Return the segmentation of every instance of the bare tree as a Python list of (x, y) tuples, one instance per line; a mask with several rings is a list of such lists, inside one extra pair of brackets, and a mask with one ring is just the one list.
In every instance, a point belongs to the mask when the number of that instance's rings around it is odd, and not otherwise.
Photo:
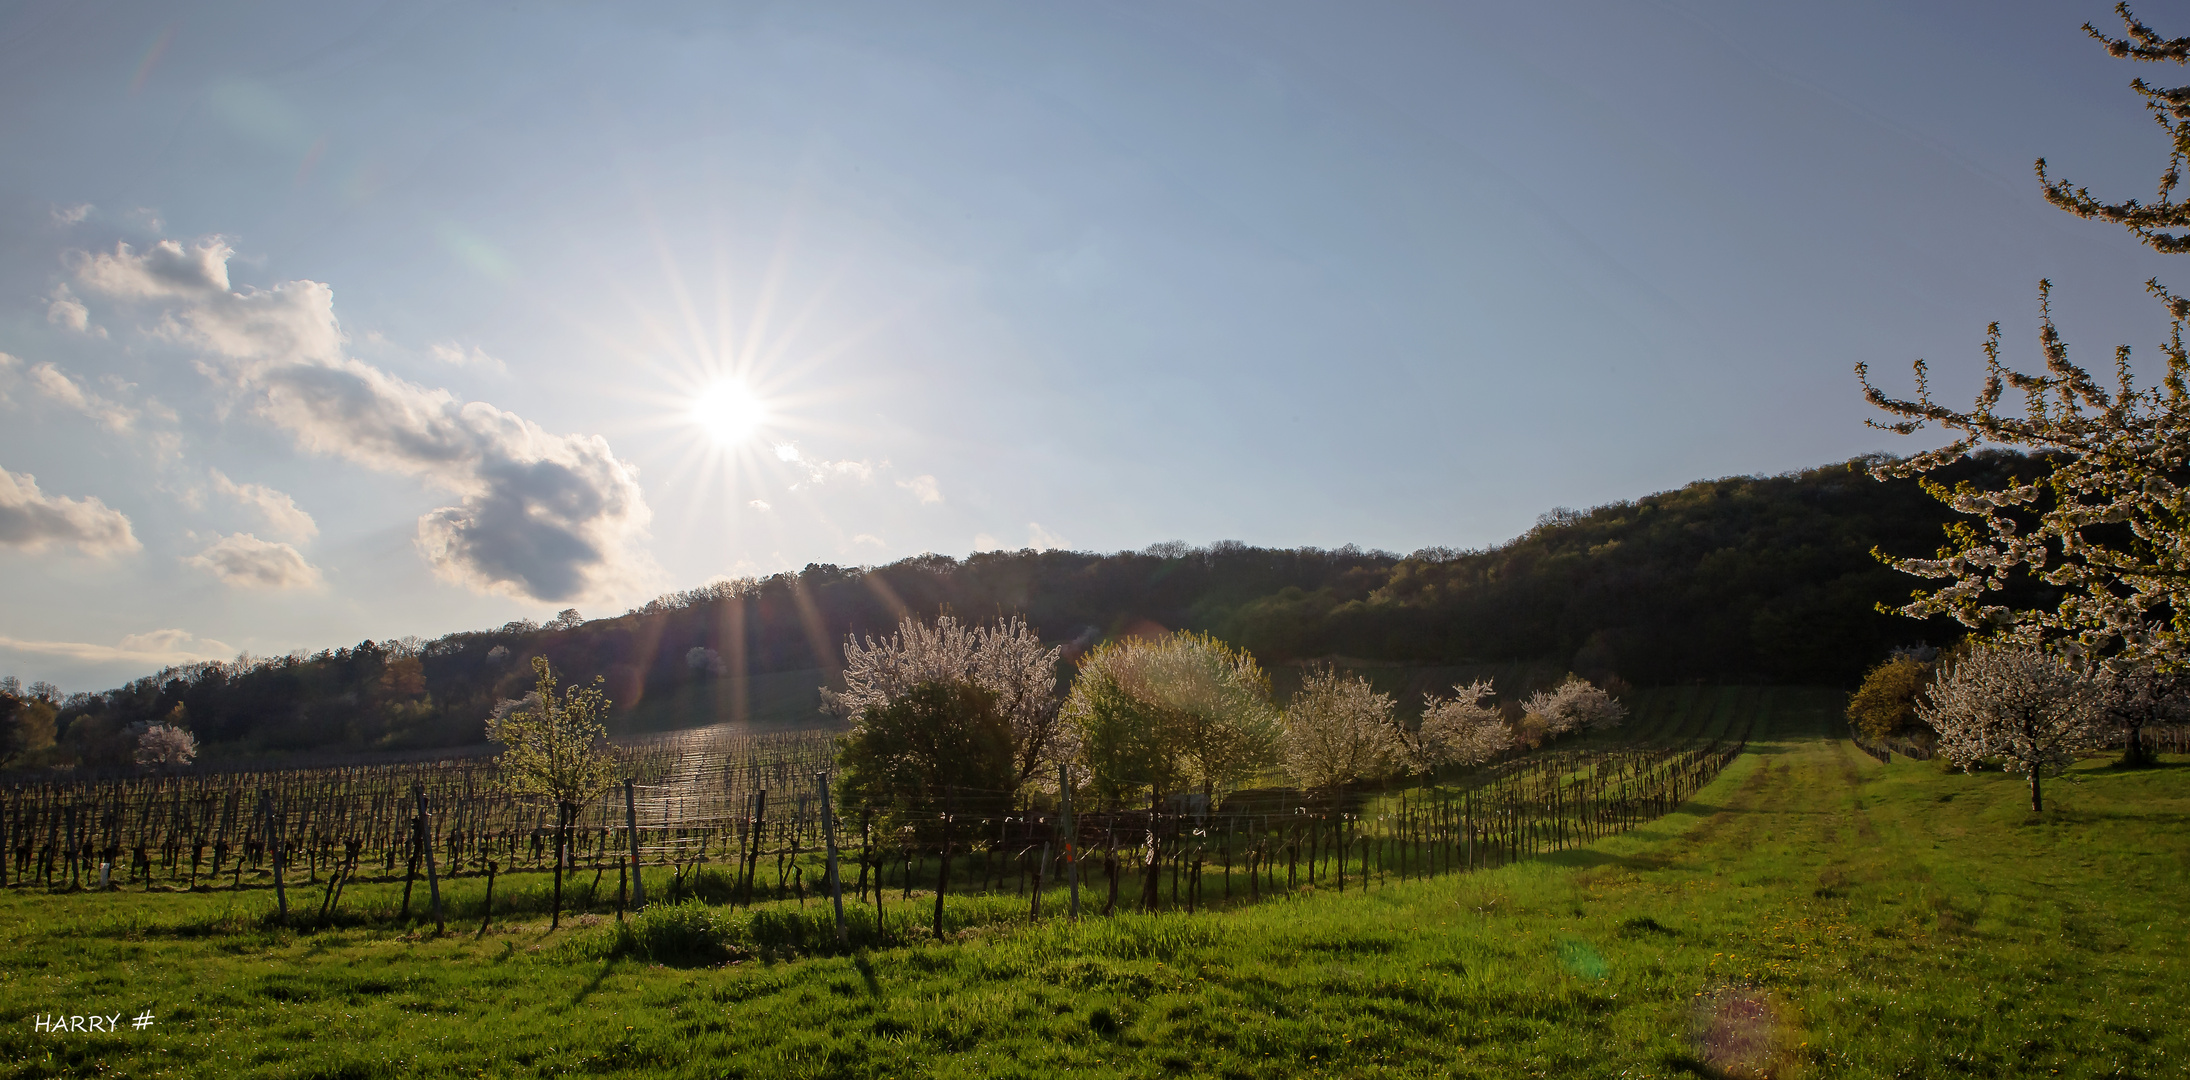
[(1982, 644), (1938, 674), (1926, 698), (1918, 704), (1918, 717), (1940, 734), (1938, 752), (1956, 765), (1971, 771), (1984, 759), (2002, 759), (2007, 770), (2028, 775), (2031, 810), (2042, 811), (2041, 777), (2065, 770), (2081, 754), (2097, 745), (2095, 696), (2063, 657), (2021, 644)]
[(866, 710), (889, 706), (923, 683), (970, 683), (995, 694), (997, 707), (1012, 725), (1017, 784), (1024, 785), (1047, 776), (1065, 748), (1060, 745), (1059, 696), (1057, 688), (1059, 648), (1043, 648), (1037, 634), (1018, 616), (1003, 618), (993, 625), (969, 626), (948, 615), (941, 615), (932, 626), (906, 616), (890, 638), (848, 637), (845, 644), (844, 691), (822, 688), (825, 707), (857, 725)]
[(1351, 782), (1386, 775), (1405, 760), (1405, 747), (1396, 732), (1393, 699), (1376, 691), (1364, 678), (1326, 668), (1310, 672), (1284, 712), (1284, 754), (1287, 771), (1306, 788), (1335, 788)]

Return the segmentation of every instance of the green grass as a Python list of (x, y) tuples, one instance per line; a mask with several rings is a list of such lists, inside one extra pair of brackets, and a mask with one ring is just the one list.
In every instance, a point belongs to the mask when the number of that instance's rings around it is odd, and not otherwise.
[[(0, 1076), (1063, 1076), (1676, 1076), (1750, 1071), (1785, 1076), (2178, 1076), (2190, 1066), (2183, 1000), (2190, 765), (2121, 773), (2094, 761), (2049, 788), (2047, 813), (2031, 816), (2016, 777), (1948, 774), (1925, 762), (1877, 763), (1837, 738), (1831, 694), (1698, 691), (1663, 718), (1700, 733), (1758, 718), (1748, 752), (1681, 810), (1628, 834), (1508, 869), (1287, 900), (1232, 912), (1031, 923), (1016, 897), (952, 898), (953, 941), (918, 941), (928, 902), (887, 898), (896, 932), (916, 942), (835, 953), (825, 910), (790, 902), (746, 910), (690, 905), (548, 933), (540, 916), (514, 917), (483, 938), (393, 925), (394, 888), (358, 885), (343, 900), (355, 924), (305, 934), (264, 926), (265, 893), (0, 894)], [(38, 1035), (36, 1013), (137, 1013), (159, 1016), (145, 1033)], [(497, 890), (534, 891), (533, 875), (516, 875)], [(478, 882), (451, 886), (458, 907)]]

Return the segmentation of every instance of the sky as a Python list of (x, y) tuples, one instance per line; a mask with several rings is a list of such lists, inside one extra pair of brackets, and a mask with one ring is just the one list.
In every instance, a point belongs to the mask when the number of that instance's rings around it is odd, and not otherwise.
[[(337, 5), (21, 3), (0, 8), (0, 638), (0, 673), (98, 690), (168, 665), (625, 610), (663, 592), (820, 562), (872, 566), (919, 553), (1056, 547), (1113, 552), (1170, 540), (1408, 550), (1499, 544), (1555, 506), (1587, 507), (1724, 475), (1771, 473), (1933, 444), (1869, 429), (1854, 364), (1902, 391), (1918, 357), (1950, 403), (1975, 392), (1987, 323), (2001, 322), (2010, 362), (2033, 363), (2039, 279), (2070, 344), (2102, 369), (2116, 344), (2153, 363), (2168, 326), (2142, 284), (2176, 264), (2042, 202), (2032, 160), (2109, 198), (2150, 196), (2166, 147), (2127, 82), (2190, 77), (2110, 58), (2078, 26), (2112, 21), (2109, 3), (1199, 3)], [(2163, 34), (2190, 33), (2190, 4), (2139, 7)]]

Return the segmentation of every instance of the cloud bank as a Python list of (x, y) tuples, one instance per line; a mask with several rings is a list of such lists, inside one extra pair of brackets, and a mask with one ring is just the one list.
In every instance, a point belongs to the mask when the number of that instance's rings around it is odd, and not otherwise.
[(124, 636), (118, 645), (104, 645), (89, 643), (29, 640), (0, 636), (0, 647), (27, 653), (95, 663), (124, 663), (149, 667), (162, 667), (192, 662), (223, 659), (235, 655), (231, 647), (216, 640), (202, 638), (183, 630), (169, 628)]
[(200, 368), (251, 399), (260, 415), (290, 433), (301, 448), (422, 481), (459, 497), (458, 504), (433, 510), (418, 519), (417, 547), (439, 575), (471, 588), (548, 602), (609, 596), (636, 588), (647, 564), (636, 548), (651, 518), (633, 466), (618, 459), (600, 436), (554, 435), (511, 412), (418, 385), (345, 355), (330, 286), (298, 279), (265, 288), (231, 286), (227, 265), (234, 252), (224, 239), (209, 236), (189, 246), (165, 239), (140, 252), (123, 243), (110, 252), (76, 254), (69, 262), (80, 285), (118, 299), (163, 306), (155, 333), (192, 346), (211, 359)]
[(0, 545), (33, 552), (53, 546), (73, 547), (83, 554), (101, 556), (135, 550), (140, 547), (127, 517), (93, 497), (78, 499), (43, 494), (30, 474), (17, 474), (0, 467)]

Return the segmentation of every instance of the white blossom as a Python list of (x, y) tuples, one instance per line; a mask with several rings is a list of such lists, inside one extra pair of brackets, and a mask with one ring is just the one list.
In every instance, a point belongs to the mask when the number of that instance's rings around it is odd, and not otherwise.
[(1039, 782), (1068, 749), (1060, 744), (1057, 668), (1060, 649), (1043, 647), (1038, 636), (1020, 616), (1005, 618), (992, 625), (968, 626), (944, 614), (931, 626), (907, 615), (889, 638), (848, 636), (845, 646), (844, 690), (823, 689), (825, 707), (857, 725), (868, 709), (886, 705), (923, 682), (970, 682), (996, 694), (999, 710), (1011, 720), (1019, 783)]
[(1427, 767), (1448, 763), (1477, 764), (1489, 760), (1514, 745), (1514, 734), (1499, 710), (1490, 703), (1495, 694), (1490, 680), (1483, 680), (1470, 684), (1456, 684), (1451, 699), (1427, 694), (1416, 743), (1420, 763)]
[(1939, 733), (1938, 752), (1953, 764), (1972, 771), (1983, 760), (2000, 759), (2008, 771), (2028, 774), (2032, 811), (2042, 810), (2040, 777), (2061, 772), (2098, 742), (2098, 694), (2063, 657), (2021, 644), (1982, 644), (1955, 663), (1942, 667), (1927, 695), (1917, 706), (1917, 716)]
[(186, 729), (156, 722), (146, 727), (138, 737), (134, 757), (138, 766), (159, 767), (190, 764), (197, 754), (197, 744), (193, 735)]
[(2123, 763), (2133, 765), (2150, 764), (2156, 759), (2146, 731), (2190, 722), (2190, 671), (2163, 669), (2152, 663), (2125, 665), (2120, 663), (2088, 672), (2087, 691), (2103, 738), (2121, 741), (2125, 749)]
[[(1969, 411), (1950, 409), (1930, 399), (1925, 364), (1915, 364), (1915, 397), (1893, 399), (1871, 384), (1863, 364), (1856, 371), (1870, 402), (1900, 419), (1872, 425), (1908, 435), (1931, 423), (1956, 434), (1946, 446), (1902, 460), (1883, 460), (1870, 470), (1879, 480), (1925, 475), (1992, 445), (2021, 447), (2040, 456), (2029, 465), (2043, 476), (2016, 479), (1993, 491), (1926, 483), (1929, 492), (1971, 520), (1957, 523), (1936, 557), (1889, 559), (1902, 572), (1945, 582), (1897, 609), (1915, 618), (1949, 615), (1971, 628), (2030, 644), (2049, 644), (2073, 658), (2097, 658), (2107, 667), (2178, 663), (2190, 649), (2178, 626), (2190, 602), (2190, 445), (2190, 357), (2182, 333), (2190, 303), (2152, 282), (2147, 287), (2167, 308), (2174, 324), (2162, 348), (2167, 370), (2157, 388), (2136, 387), (2125, 347), (2116, 351), (2116, 382), (2111, 391), (2073, 362), (2050, 317), (2047, 283), (2040, 283), (2040, 344), (2046, 371), (2028, 375), (2003, 364), (1998, 323), (1988, 329), (1984, 386)], [(2051, 609), (2014, 610), (1996, 600), (2020, 572), (2059, 589), (2060, 600)], [(2020, 407), (2002, 407), (2010, 388), (2019, 392)]]
[(1571, 674), (1554, 690), (1537, 692), (1523, 703), (1525, 713), (1540, 719), (1547, 734), (1556, 735), (1584, 729), (1595, 730), (1617, 727), (1625, 718), (1628, 712), (1616, 699), (1587, 680)]
[(1392, 697), (1378, 692), (1360, 675), (1342, 675), (1328, 668), (1310, 672), (1284, 712), (1284, 757), (1287, 770), (1304, 788), (1327, 788), (1386, 775), (1406, 760), (1406, 747), (1397, 734)]

